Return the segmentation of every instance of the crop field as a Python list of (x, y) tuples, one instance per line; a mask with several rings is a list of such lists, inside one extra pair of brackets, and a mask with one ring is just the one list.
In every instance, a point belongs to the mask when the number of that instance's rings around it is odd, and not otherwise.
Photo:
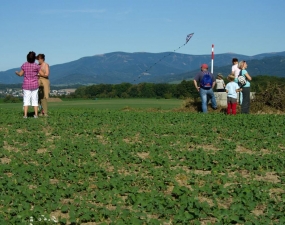
[(225, 224), (285, 224), (285, 117), (281, 115), (245, 115), (229, 116), (219, 113), (208, 114), (177, 112), (170, 110), (158, 110), (154, 111), (140, 110), (96, 109), (96, 107), (73, 107), (65, 108), (50, 104), (51, 112), (49, 117), (23, 119), (21, 110), (7, 107), (1, 104), (0, 131), (0, 163), (1, 167), (0, 192), (0, 224), (84, 224), (88, 225), (99, 224)]

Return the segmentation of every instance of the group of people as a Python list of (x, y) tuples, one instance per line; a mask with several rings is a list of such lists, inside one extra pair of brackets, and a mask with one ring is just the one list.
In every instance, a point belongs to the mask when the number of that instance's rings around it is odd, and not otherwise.
[[(217, 84), (217, 92), (227, 92), (227, 113), (236, 115), (236, 109), (238, 102), (238, 93), (240, 93), (239, 100), (240, 105), (241, 103), (241, 113), (248, 114), (250, 109), (250, 82), (252, 79), (247, 70), (247, 65), (246, 61), (240, 61), (239, 63), (237, 58), (232, 58), (232, 70), (227, 78), (229, 82), (225, 85), (222, 74), (218, 74), (217, 79), (208, 71), (208, 64), (202, 64), (200, 72), (196, 75), (194, 79), (194, 83), (195, 87), (200, 94), (201, 99), (202, 103), (202, 110), (205, 114), (207, 112), (207, 108), (208, 100), (211, 100), (212, 108), (217, 110), (217, 104), (213, 89)], [(245, 81), (242, 85), (238, 79), (241, 75)]]
[[(40, 54), (36, 55), (36, 53), (32, 51), (27, 54), (27, 61), (21, 67), (20, 72), (16, 71), (15, 73), (19, 76), (24, 76), (23, 85), (22, 84), (23, 94), (23, 104), (24, 114), (23, 118), (27, 118), (28, 114), (28, 106), (34, 106), (34, 118), (38, 118), (39, 104), (40, 106), (40, 116), (48, 116), (47, 100), (49, 97), (50, 88), (49, 75), (50, 70), (48, 65), (45, 61), (45, 54)], [(37, 60), (38, 64), (34, 62)]]
[[(217, 83), (217, 92), (226, 91), (227, 95), (227, 114), (236, 114), (237, 101), (239, 92), (241, 93), (239, 98), (241, 106), (241, 113), (249, 113), (250, 105), (250, 82), (252, 79), (247, 70), (247, 65), (246, 61), (240, 61), (239, 63), (237, 58), (232, 58), (232, 70), (227, 78), (229, 82), (225, 85), (222, 75), (218, 73), (217, 80), (208, 70), (208, 64), (202, 64), (200, 72), (195, 76), (194, 81), (195, 87), (200, 94), (202, 102), (202, 111), (206, 114), (208, 101), (211, 100), (212, 108), (217, 110), (217, 104), (213, 89)], [(30, 105), (34, 107), (34, 117), (38, 119), (38, 107), (40, 104), (40, 115), (46, 116), (48, 115), (47, 100), (49, 97), (50, 88), (49, 75), (49, 66), (45, 61), (45, 54), (37, 54), (32, 51), (27, 54), (27, 61), (21, 67), (21, 72), (16, 71), (15, 73), (19, 76), (24, 76), (22, 88), (23, 88), (24, 118), (27, 118), (28, 108)], [(239, 76), (243, 76), (246, 82), (241, 86), (238, 80)], [(38, 59), (38, 64), (34, 62)]]

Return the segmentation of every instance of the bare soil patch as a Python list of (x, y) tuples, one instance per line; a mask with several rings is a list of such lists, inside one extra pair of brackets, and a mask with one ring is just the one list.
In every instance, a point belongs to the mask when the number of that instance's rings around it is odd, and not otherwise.
[(1, 158), (0, 160), (2, 164), (9, 164), (11, 161), (11, 159), (4, 157), (5, 158)]

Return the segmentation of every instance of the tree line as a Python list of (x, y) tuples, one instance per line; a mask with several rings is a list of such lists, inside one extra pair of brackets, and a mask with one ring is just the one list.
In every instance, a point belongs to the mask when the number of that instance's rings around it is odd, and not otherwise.
[[(73, 98), (85, 98), (89, 99), (100, 98), (167, 98), (165, 99), (174, 98), (179, 98), (181, 99), (190, 97), (192, 98), (200, 96), (195, 88), (192, 80), (187, 81), (183, 80), (179, 84), (161, 83), (147, 83), (133, 84), (129, 83), (113, 84), (102, 84), (78, 87), (75, 92), (68, 97)], [(281, 77), (269, 76), (257, 76), (252, 79), (251, 85), (251, 91), (256, 92), (260, 91), (266, 86), (273, 84), (285, 84), (285, 78)], [(225, 83), (229, 82), (224, 78)]]
[[(82, 98), (86, 99), (105, 98), (167, 98), (165, 99), (174, 98), (178, 98), (182, 99), (190, 97), (191, 98), (199, 97), (199, 94), (195, 88), (192, 80), (188, 81), (184, 80), (177, 84), (163, 83), (147, 83), (133, 84), (129, 83), (113, 84), (101, 84), (86, 86), (81, 86), (79, 87), (76, 85), (77, 88), (75, 92), (69, 95), (64, 96), (60, 96), (60, 98)], [(254, 76), (251, 85), (251, 91), (256, 92), (260, 92), (264, 89), (269, 87), (274, 84), (281, 85), (285, 85), (285, 77), (267, 76)], [(17, 99), (12, 98), (12, 96), (2, 96), (6, 102), (13, 102)], [(13, 85), (9, 85), (10, 88), (19, 86)], [(229, 82), (224, 78), (225, 83)], [(71, 88), (68, 85), (67, 88)], [(7, 88), (7, 85), (4, 87)]]
[(183, 80), (180, 84), (158, 83), (147, 83), (133, 84), (129, 83), (113, 84), (102, 84), (87, 86), (83, 86), (76, 89), (75, 93), (70, 96), (76, 98), (164, 98), (168, 99), (173, 98), (181, 98), (192, 97), (197, 94), (197, 92), (193, 85), (193, 81), (187, 81)]

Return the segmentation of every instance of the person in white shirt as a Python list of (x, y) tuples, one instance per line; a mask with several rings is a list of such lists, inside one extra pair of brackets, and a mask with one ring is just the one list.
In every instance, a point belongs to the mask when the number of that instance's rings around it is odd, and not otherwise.
[[(239, 70), (238, 63), (239, 63), (237, 58), (233, 58), (232, 61), (232, 72), (231, 74), (235, 76), (234, 82), (238, 83), (238, 77), (240, 73), (240, 68)], [(240, 92), (239, 95), (239, 103), (241, 106), (242, 102), (242, 92)]]
[(237, 79), (240, 72), (240, 69), (238, 67), (238, 60), (237, 58), (233, 58), (232, 61), (232, 65), (233, 63), (232, 67), (232, 71), (231, 75), (232, 74), (235, 76), (235, 80), (234, 80), (237, 84), (238, 82), (238, 80)]
[(234, 82), (235, 76), (232, 74), (231, 73), (228, 77), (229, 82), (230, 81), (226, 86), (225, 88), (227, 93), (227, 114), (231, 114), (236, 115), (237, 97), (237, 92), (240, 92), (242, 90), (236, 82)]

